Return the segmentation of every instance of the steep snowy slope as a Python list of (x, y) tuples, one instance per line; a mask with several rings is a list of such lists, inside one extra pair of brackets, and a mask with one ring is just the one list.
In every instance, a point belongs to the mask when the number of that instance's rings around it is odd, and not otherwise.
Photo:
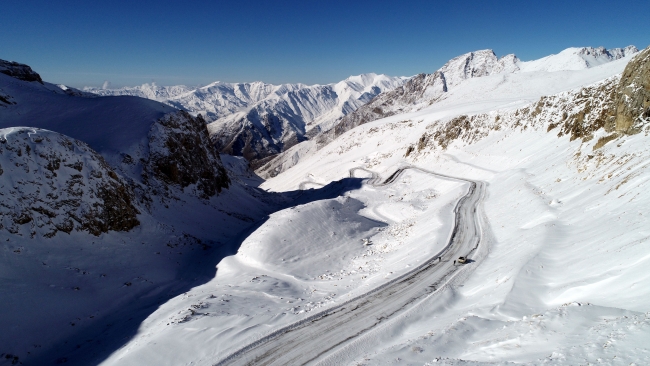
[(617, 48), (608, 50), (603, 47), (594, 48), (590, 47), (574, 48), (569, 48), (556, 55), (552, 55), (536, 60), (525, 62), (520, 62), (518, 66), (522, 72), (543, 71), (580, 70), (596, 66), (633, 55), (639, 51), (635, 46), (629, 46), (624, 48)]
[[(526, 98), (531, 101), (541, 96), (584, 85), (576, 82), (566, 71), (586, 69), (632, 55), (638, 51), (633, 45), (622, 49), (606, 50), (602, 48), (570, 48), (557, 55), (550, 56), (536, 61), (522, 62), (514, 55), (506, 55), (498, 59), (492, 50), (485, 50), (467, 53), (451, 60), (433, 74), (420, 74), (407, 81), (404, 85), (379, 95), (367, 104), (341, 119), (332, 129), (321, 133), (310, 140), (286, 151), (257, 170), (262, 177), (272, 177), (295, 165), (302, 157), (312, 154), (340, 135), (357, 126), (374, 120), (397, 114), (416, 111), (436, 103), (443, 103), (445, 99), (450, 99), (451, 103), (459, 103), (461, 98), (449, 96), (455, 93), (457, 88), (470, 90), (468, 97), (474, 100), (482, 96), (475, 91), (474, 79), (497, 75), (489, 79), (494, 82), (485, 93), (494, 91), (490, 89), (512, 89), (513, 85), (521, 84), (508, 96)], [(549, 81), (534, 88), (527, 87), (526, 83), (530, 78)], [(594, 82), (600, 78), (590, 78), (588, 82)], [(547, 77), (542, 77), (539, 73), (547, 73)]]
[[(451, 175), (486, 181), (488, 189), (483, 208), (486, 219), (480, 244), (488, 254), (464, 266), (463, 274), (436, 288), (407, 311), (343, 345), (319, 361), (324, 364), (386, 364), (401, 361), (411, 364), (489, 365), (512, 362), (535, 364), (645, 364), (649, 362), (650, 278), (647, 273), (650, 218), (647, 185), (650, 180), (649, 113), (650, 48), (630, 61), (629, 57), (593, 68), (571, 71), (518, 73), (469, 79), (450, 91), (444, 101), (414, 112), (392, 116), (356, 127), (264, 184), (263, 188), (280, 191), (299, 188), (318, 188), (303, 195), (321, 194), (338, 186), (346, 193), (340, 198), (315, 201), (274, 214), (247, 237), (237, 255), (224, 259), (214, 280), (169, 301), (143, 323), (138, 335), (104, 363), (110, 365), (157, 363), (212, 365), (246, 344), (262, 339), (278, 327), (303, 319), (319, 309), (334, 306), (404, 272), (434, 253), (450, 234), (449, 215), (464, 186), (416, 173), (401, 176), (394, 185), (353, 187), (350, 175), (369, 178), (372, 170), (387, 179), (398, 167), (410, 164)], [(371, 238), (372, 244), (364, 248), (363, 238)]]
[(172, 87), (162, 87), (146, 84), (139, 87), (109, 90), (86, 88), (85, 91), (91, 91), (100, 95), (135, 95), (157, 100), (190, 112), (195, 115), (201, 114), (211, 123), (209, 129), (219, 149), (223, 152), (245, 157), (249, 160), (258, 160), (278, 153), (320, 131), (330, 129), (334, 123), (342, 117), (352, 112), (382, 92), (391, 90), (402, 84), (405, 78), (389, 77), (385, 75), (364, 74), (350, 77), (338, 83), (323, 85), (286, 84), (273, 85), (260, 82), (246, 83), (228, 83), (216, 82), (206, 86), (191, 90), (184, 86)]
[(11, 73), (0, 72), (0, 165), (0, 291), (3, 295), (0, 301), (0, 351), (2, 362), (45, 365), (65, 362), (69, 364), (95, 364), (116, 349), (135, 332), (139, 323), (162, 302), (213, 277), (215, 264), (233, 250), (228, 242), (284, 200), (283, 196), (265, 195), (236, 180), (231, 182), (209, 138), (205, 120), (156, 102), (136, 97), (87, 97), (82, 93), (73, 93), (43, 81), (26, 65), (9, 63)]
[[(416, 364), (445, 361), (449, 364), (486, 364), (490, 362), (522, 362), (558, 364), (602, 363), (611, 364), (644, 364), (650, 360), (648, 344), (650, 279), (647, 275), (650, 197), (645, 189), (650, 178), (650, 151), (647, 147), (650, 123), (647, 100), (650, 58), (650, 48), (631, 61), (623, 73), (588, 86), (544, 98), (528, 106), (476, 114), (478, 108), (505, 107), (497, 94), (491, 107), (482, 103), (469, 110), (460, 103), (445, 112), (438, 107), (384, 119), (350, 131), (309, 159), (266, 183), (266, 187), (292, 186), (308, 175), (325, 182), (342, 176), (341, 170), (364, 162), (367, 167), (389, 173), (395, 165), (408, 162), (432, 169), (489, 182), (489, 196), (484, 206), (490, 225), (485, 232), (490, 254), (463, 285), (452, 286), (417, 306), (406, 316), (342, 349), (329, 363), (354, 362), (381, 364), (397, 359)], [(620, 124), (621, 113), (633, 117)]]

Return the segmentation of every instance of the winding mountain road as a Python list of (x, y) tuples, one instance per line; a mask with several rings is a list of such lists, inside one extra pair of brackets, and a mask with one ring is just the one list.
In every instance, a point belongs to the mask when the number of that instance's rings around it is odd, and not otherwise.
[(458, 200), (454, 210), (455, 222), (447, 245), (438, 253), (413, 270), (367, 293), (296, 323), (278, 330), (254, 343), (248, 345), (220, 361), (217, 365), (302, 365), (314, 363), (331, 354), (348, 342), (369, 331), (378, 325), (406, 311), (414, 304), (437, 291), (454, 277), (463, 266), (455, 265), (453, 261), (460, 256), (470, 257), (470, 263), (465, 265), (474, 267), (477, 263), (472, 263), (472, 256), (481, 242), (481, 227), (477, 209), (485, 193), (485, 183), (441, 174), (411, 166), (407, 166), (399, 169), (382, 183), (377, 174), (362, 168), (354, 168), (349, 171), (352, 178), (358, 170), (371, 174), (368, 183), (377, 186), (391, 184), (407, 169), (413, 169), (435, 176), (469, 183), (467, 193)]

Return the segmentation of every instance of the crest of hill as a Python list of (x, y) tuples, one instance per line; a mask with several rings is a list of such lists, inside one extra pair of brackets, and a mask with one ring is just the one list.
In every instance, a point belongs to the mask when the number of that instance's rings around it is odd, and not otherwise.
[[(432, 74), (418, 74), (393, 90), (381, 93), (369, 102), (341, 119), (329, 130), (320, 133), (307, 142), (295, 146), (261, 166), (257, 173), (264, 177), (272, 177), (295, 165), (305, 156), (312, 154), (344, 133), (362, 124), (394, 115), (417, 111), (451, 98), (450, 103), (458, 102), (455, 91), (462, 91), (463, 98), (467, 98), (466, 92), (473, 93), (470, 97), (475, 99), (477, 91), (464, 86), (472, 80), (494, 76), (499, 85), (488, 87), (494, 92), (495, 87), (507, 92), (508, 86), (506, 75), (512, 75), (511, 79), (514, 84), (525, 83), (530, 78), (537, 80), (546, 79), (544, 90), (556, 93), (576, 86), (570, 79), (556, 78), (562, 72), (588, 70), (635, 54), (639, 51), (633, 46), (607, 50), (601, 47), (568, 48), (557, 55), (552, 55), (539, 60), (524, 62), (512, 54), (498, 58), (492, 50), (483, 50), (467, 53), (451, 59), (442, 67)], [(530, 85), (527, 90), (535, 90), (536, 85)]]

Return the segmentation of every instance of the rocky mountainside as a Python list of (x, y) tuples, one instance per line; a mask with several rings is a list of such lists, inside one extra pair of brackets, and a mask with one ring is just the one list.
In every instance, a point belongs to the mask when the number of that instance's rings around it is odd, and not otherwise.
[(98, 364), (98, 352), (109, 352), (132, 331), (131, 323), (136, 324), (147, 310), (192, 287), (205, 276), (214, 276), (214, 259), (227, 254), (222, 244), (265, 214), (269, 207), (258, 192), (237, 180), (232, 183), (209, 136), (205, 120), (156, 101), (130, 96), (103, 97), (42, 81), (28, 65), (0, 62), (7, 66), (0, 75), (0, 234), (0, 263), (3, 273), (0, 279), (0, 322), (7, 331), (0, 334), (0, 353), (2, 359), (17, 364), (51, 364), (68, 362), (68, 353), (81, 350), (82, 364)]
[[(5, 181), (0, 192), (4, 195), (3, 216), (8, 221), (1, 226), (13, 233), (25, 232), (32, 236), (39, 234), (52, 237), (57, 231), (85, 230), (95, 235), (111, 230), (129, 230), (138, 224), (136, 214), (149, 206), (152, 201), (187, 195), (208, 199), (229, 186), (229, 180), (217, 152), (212, 145), (203, 119), (150, 100), (134, 97), (87, 97), (86, 93), (77, 94), (58, 86), (43, 82), (38, 75), (25, 65), (3, 62), (7, 66), (0, 76), (0, 89), (8, 102), (0, 105), (0, 128), (3, 128), (2, 163)], [(30, 129), (16, 129), (15, 126), (30, 126)]]
[(213, 147), (208, 135), (205, 122), (201, 116), (195, 117), (186, 112), (181, 112), (167, 114), (153, 124), (149, 133), (149, 153), (145, 160), (143, 172), (144, 182), (150, 182), (148, 178), (152, 177), (158, 180), (167, 192), (169, 185), (179, 187), (184, 191), (205, 199), (211, 198), (229, 185), (229, 179), (218, 153)]
[(72, 139), (58, 133), (40, 129), (20, 127), (0, 129), (0, 195), (2, 199), (0, 206), (0, 232), (35, 238), (51, 238), (59, 232), (85, 231), (96, 236), (109, 231), (128, 231), (140, 224), (137, 216), (140, 212), (136, 205), (132, 189), (105, 161), (102, 157), (81, 141)]
[(344, 116), (354, 111), (380, 93), (393, 89), (404, 82), (404, 78), (372, 74), (356, 75), (337, 83), (324, 85), (287, 84), (275, 85), (260, 82), (246, 83), (230, 83), (216, 82), (203, 87), (192, 89), (184, 86), (164, 87), (146, 84), (138, 87), (117, 89), (112, 90), (87, 88), (85, 90), (101, 95), (134, 95), (156, 100), (189, 112), (194, 115), (201, 114), (209, 123), (209, 130), (213, 140), (221, 152), (245, 157), (250, 161), (263, 159), (281, 152), (301, 141), (305, 140), (323, 130), (330, 129), (334, 123)]
[(446, 99), (449, 92), (462, 84), (467, 80), (494, 75), (505, 75), (517, 73), (551, 72), (586, 69), (632, 55), (639, 51), (633, 46), (608, 50), (601, 48), (568, 48), (557, 55), (553, 55), (534, 61), (522, 62), (513, 54), (498, 58), (491, 49), (472, 52), (453, 58), (433, 74), (419, 74), (409, 80), (403, 85), (391, 91), (382, 93), (368, 103), (342, 118), (334, 127), (313, 137), (312, 140), (283, 153), (259, 168), (258, 173), (264, 177), (272, 177), (296, 164), (302, 156), (310, 154), (328, 144), (342, 134), (362, 124), (390, 116), (417, 111)]
[[(483, 114), (463, 115), (431, 125), (430, 131), (421, 136), (417, 147), (413, 147), (412, 151), (419, 151), (428, 146), (446, 149), (452, 142), (461, 141), (466, 144), (475, 143), (485, 137), (491, 132), (503, 129), (510, 130), (533, 128), (557, 133), (557, 137), (568, 136), (570, 141), (579, 139), (585, 144), (591, 144), (594, 152), (610, 142), (624, 136), (641, 133), (650, 134), (650, 46), (632, 58), (621, 75), (614, 76), (597, 83), (578, 89), (543, 97), (537, 102), (527, 107), (510, 111), (497, 111)], [(583, 157), (588, 160), (592, 158)]]

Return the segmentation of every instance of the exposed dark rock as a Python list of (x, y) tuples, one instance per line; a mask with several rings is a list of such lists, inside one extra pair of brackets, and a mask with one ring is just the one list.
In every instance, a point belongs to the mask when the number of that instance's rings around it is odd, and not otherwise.
[(166, 184), (176, 185), (182, 188), (194, 185), (199, 197), (206, 198), (213, 196), (229, 186), (230, 181), (218, 155), (210, 140), (204, 119), (200, 116), (192, 117), (188, 112), (180, 111), (165, 116), (152, 125), (149, 135), (149, 156), (145, 166), (145, 173), (150, 175)]
[(644, 126), (650, 124), (650, 46), (642, 51), (629, 62), (622, 75), (617, 91), (615, 129), (619, 132), (629, 134), (634, 134), (640, 132)]
[(11, 101), (12, 97), (8, 95), (4, 94), (0, 91), (0, 106), (2, 106), (4, 104), (9, 105), (16, 104), (15, 102)]
[(0, 73), (2, 73), (20, 80), (31, 82), (34, 81), (44, 84), (39, 74), (33, 71), (30, 66), (23, 64), (2, 60), (0, 60)]

